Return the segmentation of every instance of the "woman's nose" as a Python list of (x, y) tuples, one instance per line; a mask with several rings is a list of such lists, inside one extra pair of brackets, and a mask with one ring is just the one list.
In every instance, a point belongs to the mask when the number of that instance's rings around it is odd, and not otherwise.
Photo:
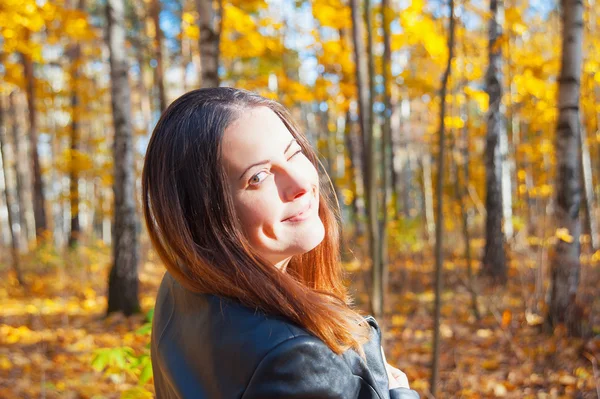
[(284, 201), (292, 201), (302, 196), (311, 190), (310, 174), (300, 169), (294, 169), (292, 166), (287, 168), (282, 168), (278, 184), (280, 192), (280, 195)]

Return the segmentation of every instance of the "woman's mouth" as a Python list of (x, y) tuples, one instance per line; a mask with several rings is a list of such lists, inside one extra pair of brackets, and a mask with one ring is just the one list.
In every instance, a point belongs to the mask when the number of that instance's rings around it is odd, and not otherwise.
[(314, 198), (312, 195), (311, 198), (307, 206), (299, 212), (292, 216), (282, 220), (282, 222), (288, 222), (292, 223), (304, 221), (310, 217), (310, 211), (312, 210), (314, 202)]

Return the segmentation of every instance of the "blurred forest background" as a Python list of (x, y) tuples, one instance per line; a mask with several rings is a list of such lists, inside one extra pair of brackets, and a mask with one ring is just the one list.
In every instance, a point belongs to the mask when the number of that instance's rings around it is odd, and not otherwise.
[(191, 89), (221, 85), (251, 89), (288, 106), (320, 154), (343, 210), (344, 264), (360, 310), (376, 316), (383, 328), (387, 360), (407, 373), (411, 386), (425, 398), (590, 398), (599, 397), (600, 315), (600, 204), (600, 5), (594, 0), (56, 0), (0, 0), (0, 282), (0, 397), (80, 398), (153, 397), (148, 344), (154, 297), (164, 269), (151, 249), (141, 217), (139, 176), (149, 136), (162, 111), (178, 96)]

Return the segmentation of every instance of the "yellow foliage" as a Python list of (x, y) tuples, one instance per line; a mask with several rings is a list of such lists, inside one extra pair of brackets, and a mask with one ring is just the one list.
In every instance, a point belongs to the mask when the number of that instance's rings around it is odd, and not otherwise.
[(21, 65), (8, 62), (4, 64), (5, 69), (5, 73), (2, 79), (7, 83), (9, 83), (21, 88), (25, 88), (25, 78), (23, 74), (23, 70)]
[(245, 34), (256, 30), (256, 23), (251, 15), (241, 10), (241, 9), (230, 4), (225, 4), (223, 12), (223, 34), (228, 37), (233, 33), (238, 34)]
[(74, 39), (83, 40), (88, 40), (96, 38), (88, 23), (85, 13), (81, 11), (75, 10), (70, 10), (68, 11), (64, 11), (64, 33), (68, 36)]
[(292, 104), (296, 104), (310, 101), (313, 97), (312, 91), (305, 85), (295, 80), (290, 79), (286, 77), (282, 77), (284, 78), (279, 79), (279, 84), (281, 91), (287, 98)]
[(555, 235), (557, 238), (565, 242), (569, 243), (573, 243), (574, 239), (572, 235), (570, 235), (569, 230), (566, 228), (557, 228)]
[(464, 90), (466, 95), (471, 99), (475, 101), (482, 112), (487, 112), (489, 104), (489, 96), (485, 91), (473, 89), (467, 85)]
[(261, 9), (264, 9), (267, 5), (265, 0), (229, 0), (230, 4), (249, 14), (253, 14), (257, 12)]
[(191, 25), (195, 24), (196, 20), (196, 13), (187, 12), (183, 12), (182, 14), (182, 18), (183, 22), (189, 25)]
[(190, 39), (194, 40), (198, 40), (200, 36), (200, 32), (199, 27), (195, 25), (190, 25), (192, 26), (184, 26), (182, 32), (184, 37)]
[(445, 34), (433, 20), (429, 15), (423, 12), (422, 1), (413, 1), (410, 6), (400, 14), (400, 21), (404, 31), (402, 37), (394, 36), (394, 48), (398, 48), (398, 44), (402, 43), (409, 45), (421, 45), (427, 52), (433, 61), (441, 65), (447, 62), (447, 40)]
[(91, 158), (89, 154), (79, 151), (68, 148), (63, 151), (62, 156), (57, 162), (57, 169), (63, 172), (68, 172), (74, 170), (79, 172), (83, 172), (93, 169), (93, 163)]
[(457, 116), (445, 116), (444, 121), (446, 128), (451, 129), (458, 129), (463, 127), (464, 126), (464, 122), (461, 117)]
[(313, 14), (321, 26), (337, 29), (345, 29), (351, 27), (351, 11), (349, 7), (344, 5), (338, 0), (317, 0), (313, 2), (312, 7)]

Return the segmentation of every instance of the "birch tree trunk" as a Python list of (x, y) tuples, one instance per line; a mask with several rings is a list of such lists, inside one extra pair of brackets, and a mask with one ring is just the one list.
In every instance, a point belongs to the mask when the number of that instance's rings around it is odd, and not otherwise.
[(201, 84), (201, 88), (218, 87), (220, 83), (218, 72), (219, 63), (220, 43), (220, 39), (222, 24), (222, 0), (218, 0), (218, 8), (215, 12), (212, 0), (196, 0), (196, 6), (199, 16), (198, 23), (200, 30), (199, 46), (200, 50)]
[(155, 29), (154, 41), (155, 55), (157, 64), (155, 70), (154, 69), (155, 82), (158, 88), (160, 112), (162, 113), (167, 107), (167, 102), (164, 83), (163, 52), (162, 54), (162, 31), (160, 27), (160, 13), (161, 9), (160, 4), (160, 0), (153, 0), (150, 8), (151, 15)]
[(502, 92), (502, 79), (501, 48), (499, 41), (501, 34), (501, 27), (498, 21), (498, 17), (501, 7), (499, 0), (490, 0), (490, 12), (488, 54), (488, 67), (486, 75), (486, 91), (489, 96), (489, 109), (487, 117), (487, 133), (485, 153), (486, 173), (486, 237), (485, 250), (482, 265), (482, 274), (492, 277), (496, 282), (505, 283), (507, 279), (506, 257), (504, 244), (505, 240), (502, 229), (503, 211), (503, 165), (501, 145), (506, 143), (506, 132), (501, 112)]
[(500, 132), (500, 139), (499, 146), (501, 157), (502, 179), (502, 205), (503, 231), (506, 241), (511, 240), (514, 234), (514, 229), (512, 219), (513, 215), (512, 206), (512, 166), (509, 157), (509, 145), (506, 127), (503, 123), (503, 128)]
[(37, 130), (37, 115), (35, 105), (35, 80), (33, 68), (33, 63), (30, 56), (25, 54), (21, 54), (21, 58), (26, 82), (26, 90), (28, 107), (30, 151), (32, 172), (31, 174), (32, 180), (32, 191), (36, 236), (39, 244), (43, 234), (48, 228), (46, 216), (44, 190), (37, 146), (38, 141)]
[(19, 258), (19, 245), (18, 236), (14, 230), (14, 222), (13, 218), (14, 208), (14, 197), (10, 188), (10, 181), (9, 176), (10, 164), (7, 155), (10, 151), (7, 151), (7, 145), (6, 141), (7, 135), (6, 121), (4, 117), (4, 104), (0, 103), (0, 162), (2, 163), (2, 167), (4, 186), (5, 201), (7, 209), (9, 230), (11, 239), (11, 249), (12, 265), (15, 272), (18, 283), (22, 286), (24, 286), (24, 281), (21, 272)]
[(433, 200), (432, 175), (431, 166), (431, 157), (429, 153), (424, 153), (421, 159), (423, 179), (422, 208), (425, 223), (427, 239), (429, 244), (433, 246), (434, 240), (435, 223), (434, 219)]
[(432, 375), (431, 373), (430, 390), (432, 395), (437, 397), (437, 389), (439, 369), (440, 345), (440, 327), (442, 284), (443, 258), (443, 229), (444, 225), (443, 208), (443, 187), (445, 148), (445, 127), (446, 97), (448, 81), (451, 73), (451, 69), (454, 47), (455, 24), (454, 15), (454, 0), (450, 0), (450, 13), (448, 47), (448, 59), (441, 86), (440, 122), (439, 137), (439, 147), (437, 167), (438, 171), (436, 184), (437, 194), (436, 220), (435, 267), (435, 292), (433, 334), (434, 334), (433, 344)]
[(587, 231), (590, 235), (590, 242), (592, 253), (599, 249), (598, 240), (597, 220), (595, 219), (593, 181), (590, 152), (587, 140), (587, 135), (585, 126), (582, 122), (580, 131), (581, 151), (581, 165), (582, 179), (584, 191), (585, 209), (585, 219)]
[[(366, 138), (371, 132), (371, 114), (368, 106), (369, 102), (368, 83), (368, 69), (365, 56), (366, 53), (364, 41), (364, 28), (363, 21), (360, 16), (360, 9), (359, 0), (351, 0), (352, 31), (353, 51), (355, 66), (355, 75), (358, 97), (358, 114), (360, 137), (360, 141), (363, 145), (363, 155), (366, 150), (364, 146)], [(361, 157), (361, 169), (365, 207), (367, 206), (368, 198), (368, 191), (367, 187), (368, 179), (367, 175), (366, 154)], [(366, 210), (367, 215), (369, 210)]]
[[(30, 209), (27, 205), (26, 197), (28, 198), (25, 185), (26, 177), (23, 162), (17, 161), (15, 165), (16, 173), (16, 201), (18, 205), (19, 213), (20, 235), (19, 243), (21, 248), (26, 248), (29, 237), (28, 215), (31, 215)], [(12, 121), (11, 128), (11, 134), (14, 146), (14, 152), (17, 160), (28, 159), (24, 151), (21, 141), (21, 137), (18, 119), (19, 119), (15, 104), (15, 92), (11, 92), (8, 97), (8, 113), (11, 117)]]
[(122, 311), (126, 316), (140, 311), (138, 296), (138, 250), (137, 221), (135, 201), (134, 151), (131, 117), (130, 89), (128, 79), (128, 64), (126, 59), (125, 42), (124, 6), (123, 0), (107, 0), (107, 38), (110, 55), (111, 81), (111, 98), (114, 128), (114, 142), (113, 146), (114, 160), (114, 226), (112, 242), (112, 266), (109, 278), (108, 306), (107, 313)]
[[(456, 172), (455, 189), (461, 209), (462, 226), (462, 230), (465, 243), (465, 257), (467, 266), (468, 288), (471, 298), (471, 305), (473, 313), (477, 320), (481, 320), (477, 302), (477, 294), (474, 287), (474, 280), (472, 262), (470, 230), (469, 231), (470, 219), (470, 209), (467, 208), (467, 203), (466, 199), (468, 195), (468, 191), (467, 187), (469, 180), (469, 130), (467, 122), (469, 118), (467, 105), (470, 101), (467, 95), (463, 109), (463, 119), (465, 123), (462, 129), (462, 148), (460, 148), (461, 157), (462, 161), (462, 165), (456, 165)], [(463, 177), (463, 182), (461, 185), (460, 178), (461, 174)], [(467, 82), (465, 81), (462, 87), (466, 87)], [(459, 167), (462, 166), (462, 174)]]
[(550, 300), (548, 318), (550, 326), (565, 322), (570, 334), (581, 335), (581, 312), (576, 303), (580, 272), (580, 227), (579, 212), (581, 200), (579, 153), (580, 137), (579, 101), (580, 95), (580, 81), (582, 64), (583, 20), (583, 4), (581, 0), (561, 0), (562, 24), (562, 49), (561, 70), (559, 78), (558, 115), (556, 149), (557, 171), (556, 191), (557, 195), (555, 218), (559, 238), (555, 246), (555, 253), (550, 262), (551, 274)]
[[(396, 212), (399, 217), (402, 213), (403, 218), (408, 218), (412, 217), (411, 210), (414, 205), (410, 195), (413, 188), (413, 164), (415, 161), (415, 153), (411, 151), (408, 134), (411, 129), (410, 120), (410, 101), (407, 97), (409, 92), (402, 90), (405, 97), (400, 102), (394, 111), (395, 115), (392, 120), (392, 131), (397, 132), (394, 147), (394, 156), (393, 167), (395, 179), (396, 194)], [(433, 235), (433, 228), (431, 231), (431, 238)], [(421, 125), (422, 121), (417, 124)]]

